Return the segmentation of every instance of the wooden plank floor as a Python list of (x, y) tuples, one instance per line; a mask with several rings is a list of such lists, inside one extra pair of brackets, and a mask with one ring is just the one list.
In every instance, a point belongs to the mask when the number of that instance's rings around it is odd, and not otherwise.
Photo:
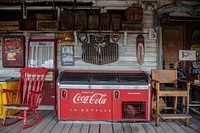
[[(200, 116), (194, 117), (191, 118), (189, 127), (184, 126), (183, 122), (179, 120), (174, 121), (170, 121), (160, 122), (160, 126), (156, 127), (155, 125), (155, 121), (153, 120), (149, 122), (143, 123), (119, 123), (101, 122), (91, 121), (93, 122), (83, 121), (58, 121), (54, 112), (55, 111), (49, 110), (41, 111), (39, 111), (40, 115), (45, 114), (45, 116), (41, 122), (35, 126), (31, 128), (27, 129), (22, 129), (23, 125), (23, 122), (19, 122), (13, 125), (5, 127), (5, 126), (0, 125), (0, 133), (200, 133)], [(2, 123), (2, 119), (0, 119), (1, 124)]]

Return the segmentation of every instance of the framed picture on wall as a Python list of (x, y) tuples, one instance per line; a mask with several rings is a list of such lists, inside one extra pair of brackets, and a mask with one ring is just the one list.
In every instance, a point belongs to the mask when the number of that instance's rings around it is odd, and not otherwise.
[(24, 67), (25, 63), (25, 49), (24, 36), (3, 36), (2, 51), (2, 57), (3, 63), (3, 67)]
[(74, 59), (74, 45), (61, 45), (61, 65), (64, 66), (73, 66), (75, 64)]

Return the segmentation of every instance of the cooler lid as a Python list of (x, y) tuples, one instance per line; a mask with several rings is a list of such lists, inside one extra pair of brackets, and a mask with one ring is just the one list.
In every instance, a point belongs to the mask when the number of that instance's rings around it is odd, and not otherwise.
[(134, 72), (129, 73), (117, 72), (80, 72), (71, 72), (66, 71), (61, 73), (59, 80), (60, 84), (80, 84), (97, 85), (104, 85), (108, 84), (121, 85), (148, 85), (148, 78), (145, 72), (140, 72), (132, 73)]
[(91, 73), (83, 73), (79, 72), (73, 73), (69, 72), (71, 73), (63, 73), (61, 74), (60, 83), (63, 84), (67, 84), (71, 83), (75, 84), (74, 83), (78, 84), (81, 83), (79, 84), (84, 83), (89, 84), (90, 74)]

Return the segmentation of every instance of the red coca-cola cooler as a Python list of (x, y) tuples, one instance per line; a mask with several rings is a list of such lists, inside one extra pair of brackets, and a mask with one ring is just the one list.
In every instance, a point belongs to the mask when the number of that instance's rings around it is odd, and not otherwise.
[(147, 121), (151, 120), (152, 113), (151, 110), (152, 103), (151, 102), (151, 94), (150, 78), (147, 72), (141, 71), (87, 71), (83, 70), (79, 71), (75, 70), (65, 70), (60, 72), (59, 76), (57, 80), (57, 89), (56, 94), (57, 98), (57, 106), (56, 104), (57, 112), (57, 116), (59, 120), (86, 120), (124, 121)]

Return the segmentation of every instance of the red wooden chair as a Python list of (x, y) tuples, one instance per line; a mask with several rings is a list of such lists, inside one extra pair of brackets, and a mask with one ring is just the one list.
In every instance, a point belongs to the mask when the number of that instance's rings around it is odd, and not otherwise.
[[(45, 79), (46, 76), (48, 72), (46, 68), (22, 68), (20, 71), (20, 79), (17, 90), (2, 89), (2, 92), (7, 94), (6, 95), (7, 104), (5, 104), (1, 107), (5, 108), (5, 115), (3, 121), (3, 126), (8, 126), (18, 122), (18, 121), (23, 120), (24, 124), (24, 129), (27, 128), (31, 127), (35, 125), (39, 122), (41, 121), (44, 116), (44, 115), (39, 117), (37, 110), (40, 103), (44, 94), (43, 87)], [(8, 112), (12, 110), (19, 110), (19, 113), (16, 114), (12, 116), (8, 116)], [(16, 119), (12, 122), (6, 123), (7, 118), (13, 118)], [(36, 120), (27, 126), (27, 120), (28, 120), (31, 119)], [(12, 96), (16, 97), (14, 101), (10, 101), (8, 98)]]

